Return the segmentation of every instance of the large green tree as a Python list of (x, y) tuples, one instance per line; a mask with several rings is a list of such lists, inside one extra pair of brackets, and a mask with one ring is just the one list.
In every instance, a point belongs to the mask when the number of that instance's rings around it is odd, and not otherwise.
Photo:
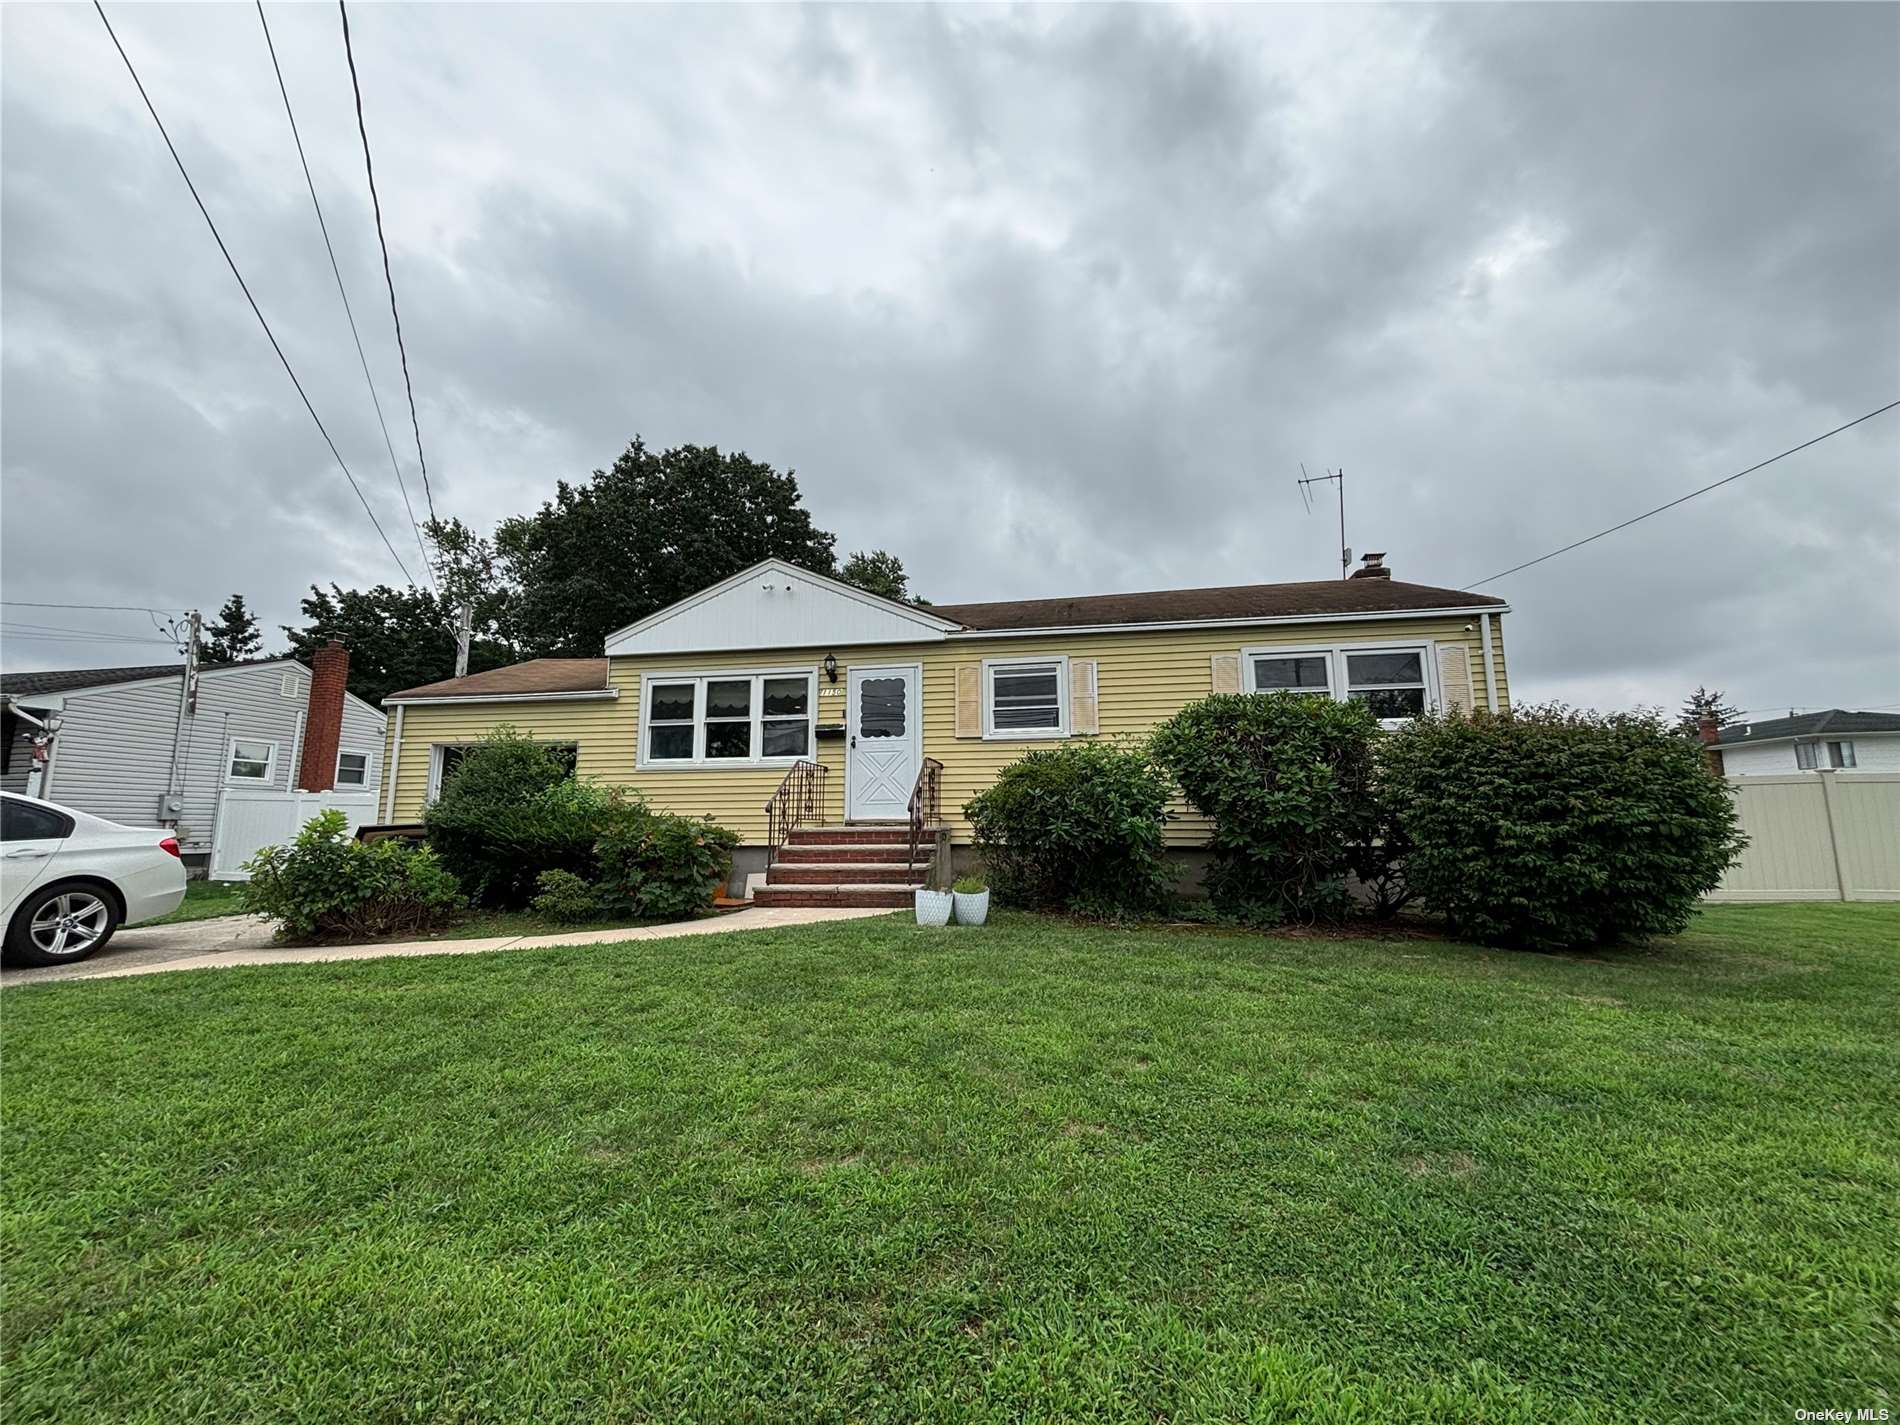
[(205, 625), (202, 632), (201, 658), (207, 664), (233, 663), (257, 656), (263, 646), (257, 618), (249, 609), (242, 593), (233, 593), (220, 610), (216, 620)]
[[(313, 585), (300, 605), (307, 621), (303, 628), (284, 627), (293, 655), (306, 661), (332, 637), (343, 643), (350, 652), (348, 690), (374, 704), (393, 691), (453, 677), (456, 649), (456, 612), (429, 590), (380, 585), (368, 590), (342, 590), (333, 583), (327, 592)], [(478, 672), (516, 661), (515, 649), (478, 623), (470, 654), (469, 672)]]
[(525, 656), (600, 657), (607, 634), (770, 556), (829, 576), (835, 571), (834, 536), (816, 527), (801, 502), (796, 476), (744, 455), (690, 445), (655, 453), (637, 437), (611, 467), (581, 484), (558, 483), (555, 497), (534, 514), (504, 521), (496, 531), (495, 546), (514, 589), (508, 628)]
[(874, 594), (894, 601), (911, 603), (920, 606), (928, 606), (929, 600), (910, 596), (908, 578), (900, 557), (881, 549), (868, 552), (861, 551), (853, 552), (844, 563), (838, 575), (841, 580)]
[(1699, 685), (1686, 700), (1677, 719), (1677, 730), (1690, 734), (1698, 733), (1703, 716), (1712, 718), (1718, 728), (1728, 726), (1739, 719), (1739, 712), (1726, 702), (1726, 692), (1712, 691)]

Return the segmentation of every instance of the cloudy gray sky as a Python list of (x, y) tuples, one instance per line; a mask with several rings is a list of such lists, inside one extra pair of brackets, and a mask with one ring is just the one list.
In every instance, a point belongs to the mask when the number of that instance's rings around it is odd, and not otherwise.
[[(352, 23), (437, 507), (484, 528), (611, 460), (627, 441), (718, 443), (797, 470), (810, 508), (841, 545), (898, 551), (924, 595), (947, 601), (1323, 577), (1337, 572), (1331, 512), (1308, 516), (1293, 484), (1300, 463), (1348, 471), (1350, 542), (1387, 551), (1400, 578), (1460, 586), (1653, 506), (1900, 396), (1900, 7), (1799, 5), (1249, 8), (567, 7), (362, 5)], [(7, 599), (205, 607), (241, 589), (272, 625), (293, 618), (304, 585), (401, 580), (256, 327), (91, 8), (8, 5), (0, 85), (0, 355), (4, 355), (0, 590)], [(1633, 529), (1500, 582), (1517, 692), (1603, 706), (1678, 701), (1697, 682), (1724, 687), (1743, 709), (1900, 704), (1900, 411)], [(252, 8), (116, 4), (113, 21), (269, 319), (406, 559), (415, 557)], [(271, 25), (399, 452), (408, 434), (334, 6), (272, 6)], [(10, 639), (8, 668), (147, 661), (163, 647)], [(149, 634), (143, 617), (7, 608), (9, 620)]]

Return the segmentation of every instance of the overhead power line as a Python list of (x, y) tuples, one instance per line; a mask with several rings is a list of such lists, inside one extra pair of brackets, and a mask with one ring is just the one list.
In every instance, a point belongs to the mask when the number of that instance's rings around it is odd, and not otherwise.
[(356, 114), (362, 145), (392, 316), (425, 493), (425, 501), (432, 523), (437, 518), (433, 502), (402, 331), (371, 156), (357, 71), (354, 60), (345, 0), (338, 0), (347, 60), (352, 82)]
[(414, 582), (312, 404), (230, 253), (124, 48), (117, 38), (99, 0), (94, 0), (95, 8), (163, 139), (178, 169), (228, 265), (302, 401), (390, 554), (402, 571), (406, 582), (413, 587)]
[(1477, 588), (1595, 541), (1682, 504), (1828, 439), (1900, 405), (1897, 399), (1846, 423), (1749, 467), (1601, 531), (1462, 587), (1467, 590)]
[(261, 0), (256, 0), (258, 14), (308, 189), (361, 366), (390, 459), (408, 520), (414, 530), (426, 577), (432, 578), (429, 556), (413, 509), (380, 403), (334, 249), (320, 205), (307, 159)]
[(187, 612), (181, 609), (167, 609), (148, 606), (121, 606), (73, 603), (39, 602), (5, 599), (0, 599), (0, 606), (23, 608), (46, 608), (51, 609), (125, 612), (138, 612), (152, 614), (169, 614)]

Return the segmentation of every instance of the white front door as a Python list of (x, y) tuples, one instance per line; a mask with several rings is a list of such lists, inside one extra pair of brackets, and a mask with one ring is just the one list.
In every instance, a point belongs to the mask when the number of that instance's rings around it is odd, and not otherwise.
[(872, 667), (851, 666), (848, 671), (847, 819), (854, 820), (901, 820), (908, 817), (908, 805), (921, 762), (921, 720), (919, 671), (916, 664)]

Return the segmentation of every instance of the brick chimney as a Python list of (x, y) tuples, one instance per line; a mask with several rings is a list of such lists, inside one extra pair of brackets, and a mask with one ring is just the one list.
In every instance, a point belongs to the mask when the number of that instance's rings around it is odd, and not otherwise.
[(338, 641), (332, 640), (314, 654), (301, 754), (296, 781), (297, 788), (306, 791), (325, 791), (333, 788), (339, 748), (349, 661), (347, 649)]
[(1355, 579), (1391, 579), (1391, 571), (1384, 564), (1385, 552), (1365, 552), (1362, 567), (1353, 571), (1349, 577)]
[(1724, 775), (1724, 764), (1723, 755), (1716, 745), (1719, 739), (1719, 727), (1714, 717), (1703, 713), (1698, 722), (1698, 738), (1705, 747), (1705, 756), (1710, 770), (1718, 777)]

